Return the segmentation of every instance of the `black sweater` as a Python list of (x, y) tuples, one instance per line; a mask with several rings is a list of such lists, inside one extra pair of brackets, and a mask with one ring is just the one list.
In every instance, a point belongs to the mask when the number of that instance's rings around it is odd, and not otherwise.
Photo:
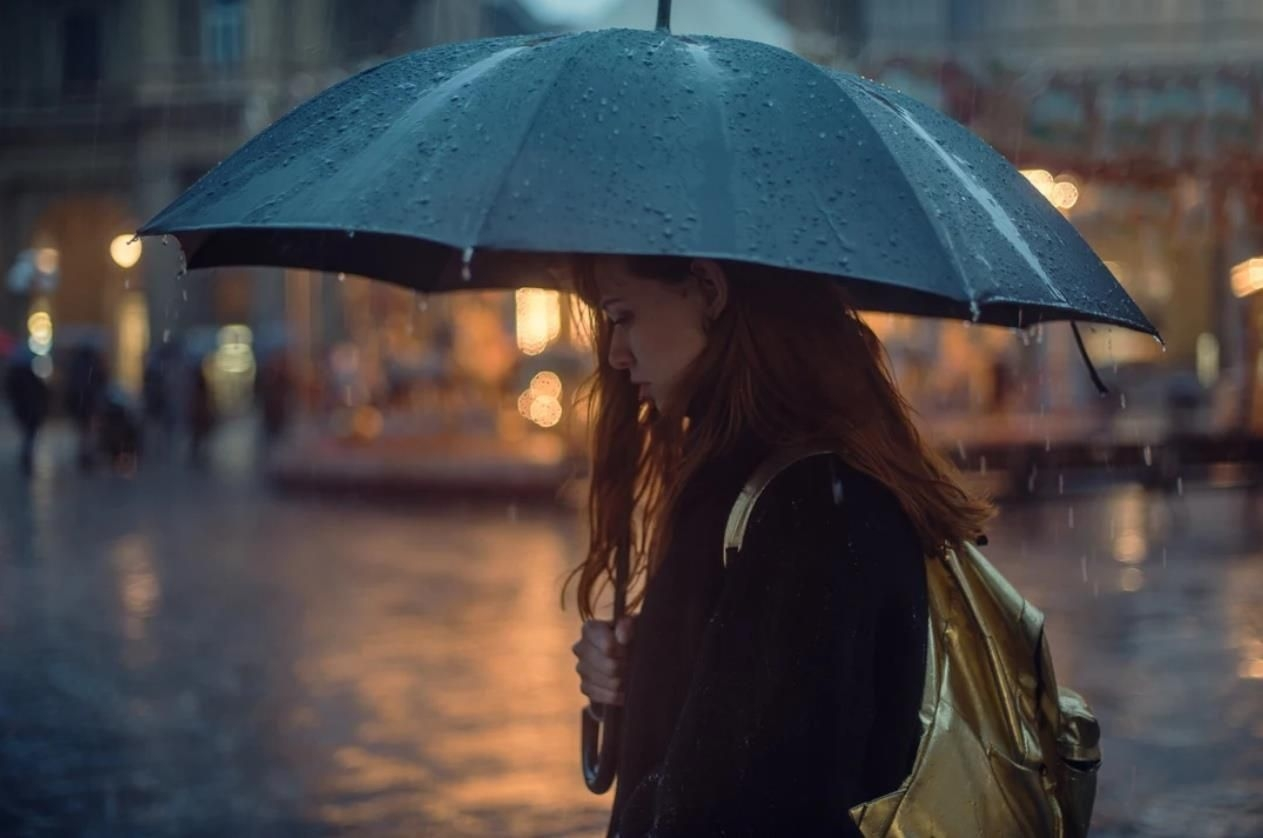
[(919, 711), (926, 655), (926, 586), (923, 554), (914, 529), (892, 494), (877, 482), (826, 455), (799, 462), (778, 476), (761, 496), (738, 560), (725, 570), (722, 563), (723, 532), (731, 505), (764, 451), (750, 445), (699, 473), (682, 496), (670, 546), (646, 593), (629, 656), (619, 772), (609, 834), (623, 838), (685, 836), (860, 835), (847, 813), (852, 805), (895, 790), (910, 771), (920, 734)]

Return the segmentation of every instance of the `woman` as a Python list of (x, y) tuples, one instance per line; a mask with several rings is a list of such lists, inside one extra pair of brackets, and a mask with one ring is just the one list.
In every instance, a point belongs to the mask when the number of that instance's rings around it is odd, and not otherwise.
[[(590, 386), (595, 412), (589, 555), (575, 573), (584, 630), (574, 647), (582, 692), (593, 702), (623, 705), (623, 731), (610, 836), (859, 835), (848, 811), (852, 805), (895, 790), (910, 771), (920, 735), (919, 711), (926, 663), (927, 605), (924, 559), (979, 537), (992, 508), (963, 489), (952, 467), (921, 441), (883, 363), (880, 344), (832, 280), (704, 259), (600, 256), (574, 259), (577, 292), (599, 314), (594, 325), (599, 364)], [(801, 460), (779, 475), (761, 496), (737, 563), (723, 567), (723, 529), (733, 502), (754, 468), (775, 450), (803, 447), (838, 452)], [(638, 614), (614, 627), (593, 619), (596, 596), (612, 572), (614, 552), (628, 521), (634, 521), (631, 606)]]

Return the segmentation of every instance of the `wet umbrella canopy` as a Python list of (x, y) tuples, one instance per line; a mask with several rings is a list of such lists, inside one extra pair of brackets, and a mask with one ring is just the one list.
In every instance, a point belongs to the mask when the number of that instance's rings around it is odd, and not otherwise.
[(522, 284), (520, 275), (496, 269), (489, 252), (585, 252), (709, 256), (845, 277), (863, 309), (956, 317), (1016, 327), (1056, 318), (1115, 324), (1154, 334), (1153, 327), (1071, 225), (1005, 160), (963, 126), (893, 90), (763, 44), (658, 31), (610, 30), (572, 34), (492, 39), (425, 49), (360, 73), (295, 109), (210, 172), (140, 231), (178, 236), (190, 268), (237, 264), (281, 265), (361, 274), (430, 292), (454, 287)]
[[(297, 108), (216, 167), (139, 232), (177, 236), (191, 268), (245, 264), (300, 267), (377, 277), (425, 292), (541, 283), (525, 255), (579, 252), (693, 256), (746, 261), (784, 269), (787, 291), (797, 270), (831, 275), (847, 282), (860, 309), (953, 317), (1017, 327), (1052, 319), (1093, 321), (1157, 333), (1079, 234), (1007, 161), (958, 123), (896, 91), (760, 43), (670, 33), (668, 0), (660, 0), (657, 31), (621, 30), (491, 39), (431, 48), (395, 59), (348, 79)], [(618, 708), (610, 708), (602, 743), (595, 715), (584, 715), (584, 772), (590, 789), (608, 790), (617, 758)], [(626, 542), (617, 550), (614, 618), (623, 613), (628, 557)]]

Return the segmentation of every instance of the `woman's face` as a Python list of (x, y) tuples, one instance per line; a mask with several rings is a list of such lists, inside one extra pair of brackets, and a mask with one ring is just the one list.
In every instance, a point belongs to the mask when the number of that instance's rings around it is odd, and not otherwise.
[(640, 400), (652, 400), (659, 410), (665, 410), (675, 395), (674, 391), (682, 374), (701, 353), (706, 343), (706, 321), (718, 315), (726, 298), (726, 284), (720, 266), (707, 260), (695, 260), (693, 274), (683, 282), (670, 282), (641, 277), (630, 272), (624, 258), (600, 257), (596, 265), (596, 283), (600, 295), (598, 305), (613, 326), (613, 336), (607, 361), (613, 368), (627, 371), (632, 384), (639, 385)]

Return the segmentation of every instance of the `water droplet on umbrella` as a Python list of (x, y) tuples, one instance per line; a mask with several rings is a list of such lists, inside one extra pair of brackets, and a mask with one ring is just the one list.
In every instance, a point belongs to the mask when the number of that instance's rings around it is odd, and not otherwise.
[(140, 237), (138, 233), (132, 237), (132, 238), (128, 240), (127, 245), (129, 246), (136, 243), (140, 241)]
[(347, 229), (346, 234), (348, 238), (354, 238), (356, 234), (356, 230), (348, 230)]
[(163, 246), (168, 245), (169, 241), (169, 235), (165, 234), (161, 237), (160, 241)]

